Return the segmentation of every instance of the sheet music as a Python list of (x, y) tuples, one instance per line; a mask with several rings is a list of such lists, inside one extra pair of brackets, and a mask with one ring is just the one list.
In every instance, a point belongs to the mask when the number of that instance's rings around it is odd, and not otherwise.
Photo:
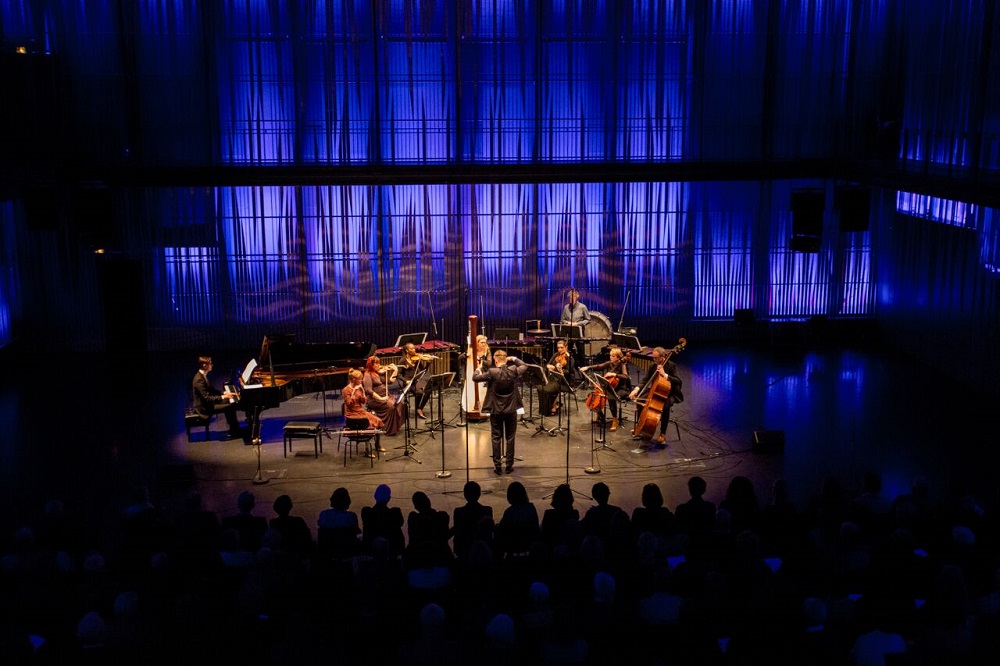
[(242, 384), (244, 388), (258, 388), (262, 386), (261, 384), (249, 384), (252, 375), (258, 364), (256, 359), (251, 358), (244, 369), (240, 376)]

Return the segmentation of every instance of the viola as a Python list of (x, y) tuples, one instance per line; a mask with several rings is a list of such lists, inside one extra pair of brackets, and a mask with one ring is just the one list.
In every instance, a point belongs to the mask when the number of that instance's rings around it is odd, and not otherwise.
[[(670, 399), (671, 384), (666, 377), (655, 372), (652, 381), (647, 398), (646, 403), (637, 419), (633, 434), (646, 439), (652, 438), (659, 423), (664, 409)], [(663, 366), (675, 354), (681, 352), (686, 346), (687, 342), (685, 338), (679, 338), (679, 344), (667, 353), (663, 362)]]

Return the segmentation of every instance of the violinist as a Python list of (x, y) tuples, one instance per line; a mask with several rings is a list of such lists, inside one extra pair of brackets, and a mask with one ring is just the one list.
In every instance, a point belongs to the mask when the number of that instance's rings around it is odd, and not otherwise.
[(669, 423), (671, 405), (683, 401), (683, 394), (681, 390), (683, 382), (677, 375), (677, 368), (675, 363), (669, 360), (666, 350), (662, 347), (655, 347), (652, 353), (652, 364), (640, 382), (629, 394), (629, 399), (634, 400), (647, 393), (653, 384), (654, 375), (659, 375), (667, 378), (671, 386), (669, 398), (662, 409), (659, 424), (659, 431), (654, 448), (661, 449), (665, 447), (665, 433)]
[(569, 354), (566, 341), (561, 339), (556, 342), (556, 350), (546, 366), (549, 373), (549, 381), (543, 386), (538, 388), (540, 414), (544, 415), (549, 414), (554, 415), (558, 413), (559, 406), (557, 402), (557, 398), (560, 391), (560, 387), (565, 383), (575, 370), (575, 363), (573, 357)]
[(390, 436), (397, 434), (403, 421), (402, 405), (397, 405), (394, 397), (389, 394), (388, 384), (397, 380), (398, 368), (393, 364), (383, 367), (378, 356), (369, 356), (366, 361), (366, 367), (362, 382), (366, 397), (368, 409), (384, 421), (385, 433)]
[[(609, 350), (610, 359), (605, 362), (591, 366), (580, 367), (581, 372), (594, 371), (603, 371), (603, 376), (614, 388), (619, 401), (609, 401), (612, 415), (612, 423), (609, 431), (616, 431), (620, 423), (620, 407), (619, 402), (627, 398), (631, 389), (631, 380), (628, 365), (628, 356), (617, 345)], [(603, 410), (598, 414), (599, 419), (603, 419)]]
[[(406, 343), (403, 348), (403, 357), (402, 361), (404, 377), (407, 381), (412, 380), (416, 373), (427, 368), (430, 362), (439, 357), (419, 352), (413, 343)], [(413, 391), (416, 401), (416, 413), (419, 418), (427, 420), (423, 410), (431, 396), (431, 392), (425, 390), (427, 379), (420, 379), (413, 387)]]

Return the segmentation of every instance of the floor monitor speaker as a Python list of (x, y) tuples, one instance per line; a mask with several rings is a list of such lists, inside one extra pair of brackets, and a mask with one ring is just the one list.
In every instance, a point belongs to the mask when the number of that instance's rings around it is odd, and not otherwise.
[(756, 453), (783, 453), (785, 445), (785, 435), (783, 430), (755, 430), (753, 433), (752, 450)]

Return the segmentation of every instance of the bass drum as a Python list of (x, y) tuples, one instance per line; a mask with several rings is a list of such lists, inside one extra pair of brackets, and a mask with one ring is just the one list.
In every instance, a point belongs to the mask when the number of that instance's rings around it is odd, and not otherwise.
[(611, 339), (613, 330), (611, 322), (605, 315), (598, 312), (591, 311), (590, 314), (591, 319), (584, 329), (584, 336), (589, 339), (585, 346), (585, 352), (588, 357), (593, 357), (600, 353), (601, 349), (606, 346)]

